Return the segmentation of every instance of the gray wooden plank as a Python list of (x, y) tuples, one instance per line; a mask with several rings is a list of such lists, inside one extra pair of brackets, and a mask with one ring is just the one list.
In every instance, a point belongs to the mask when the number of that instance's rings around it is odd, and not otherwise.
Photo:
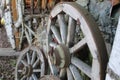
[(19, 56), (20, 52), (17, 52), (11, 48), (0, 48), (0, 56)]
[[(108, 70), (107, 75), (105, 80), (120, 80), (120, 67), (119, 69), (120, 65), (120, 16), (119, 18), (119, 22), (118, 23), (116, 32), (114, 42), (113, 44), (111, 53), (108, 64), (108, 69), (107, 72)], [(112, 77), (111, 75), (112, 73)]]

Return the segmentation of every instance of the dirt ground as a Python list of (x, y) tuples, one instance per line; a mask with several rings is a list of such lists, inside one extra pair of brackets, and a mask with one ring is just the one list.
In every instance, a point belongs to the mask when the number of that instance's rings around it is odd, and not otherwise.
[[(0, 80), (14, 80), (14, 74), (15, 66), (17, 59), (16, 57), (1, 57), (0, 55)], [(10, 43), (8, 41), (5, 29), (3, 26), (0, 26), (0, 48), (6, 48), (10, 47)]]
[(17, 60), (16, 57), (0, 57), (0, 80), (14, 80), (14, 74), (16, 61)]
[(10, 47), (10, 43), (8, 41), (7, 35), (6, 34), (5, 27), (1, 26), (0, 27), (0, 48), (5, 48)]

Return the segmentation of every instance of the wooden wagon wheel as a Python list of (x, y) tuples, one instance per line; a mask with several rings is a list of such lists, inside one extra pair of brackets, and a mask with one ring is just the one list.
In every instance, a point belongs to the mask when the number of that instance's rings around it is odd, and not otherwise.
[(106, 48), (104, 42), (97, 25), (90, 15), (86, 10), (76, 3), (72, 2), (67, 2), (65, 3), (61, 3), (54, 7), (50, 14), (48, 24), (47, 31), (48, 45), (48, 61), (50, 66), (51, 72), (53, 75), (57, 75), (63, 80), (104, 80), (105, 76), (105, 72), (108, 59), (107, 54)]
[[(41, 2), (39, 1), (41, 0), (34, 0), (36, 1), (32, 0), (19, 0), (15, 1), (17, 0), (12, 0), (12, 9), (13, 21), (16, 22), (18, 16), (16, 15), (17, 11), (16, 13), (18, 7), (22, 7), (21, 8), (21, 14), (18, 14), (22, 17), (20, 21), (21, 21), (19, 27), (17, 26), (17, 29), (16, 27), (15, 25), (16, 30), (15, 28), (14, 31), (15, 29), (14, 33), (15, 32), (14, 36), (15, 34), (16, 49), (18, 50), (22, 50), (28, 46), (32, 45), (38, 37), (39, 36), (38, 32), (40, 32), (39, 33), (43, 31), (38, 31), (38, 27), (39, 28), (41, 28), (41, 25), (43, 28), (43, 20), (41, 20), (47, 16), (46, 14), (40, 14), (40, 10), (39, 12), (40, 7), (37, 1)], [(16, 6), (17, 4), (17, 8)], [(19, 22), (18, 20), (17, 22)], [(18, 5), (19, 3), (19, 6)], [(18, 19), (19, 21), (19, 18)]]
[(19, 57), (16, 65), (15, 74), (15, 80), (37, 80), (42, 76), (45, 74), (45, 60), (42, 52), (38, 47), (32, 46), (33, 47), (29, 47), (22, 51), (20, 57)]

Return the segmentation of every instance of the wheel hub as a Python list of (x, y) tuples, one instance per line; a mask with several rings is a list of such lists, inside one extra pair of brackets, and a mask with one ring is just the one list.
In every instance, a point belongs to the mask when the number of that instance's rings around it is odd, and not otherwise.
[(57, 66), (59, 66), (61, 68), (68, 67), (70, 63), (70, 54), (69, 49), (66, 45), (62, 44), (58, 45), (55, 49), (53, 53), (53, 63)]
[(26, 75), (28, 77), (32, 75), (33, 69), (31, 65), (27, 65), (29, 66), (25, 66), (23, 69), (23, 73), (22, 71), (23, 75)]

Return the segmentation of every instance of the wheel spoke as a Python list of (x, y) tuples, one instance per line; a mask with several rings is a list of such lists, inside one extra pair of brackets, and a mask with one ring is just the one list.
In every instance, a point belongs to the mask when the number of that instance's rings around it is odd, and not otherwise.
[(30, 33), (33, 34), (35, 37), (35, 32), (30, 29), (26, 24), (24, 24), (25, 28), (29, 30), (28, 31), (32, 32)]
[(76, 21), (71, 17), (69, 17), (68, 27), (67, 40), (67, 46), (69, 46), (69, 47), (73, 44), (75, 32), (76, 26)]
[(33, 51), (32, 56), (31, 64), (33, 65), (34, 61), (35, 61), (36, 55), (35, 51)]
[(25, 80), (26, 76), (25, 75), (19, 80)]
[[(30, 40), (32, 40), (32, 34), (30, 30), (29, 31), (28, 29)], [(31, 29), (32, 23), (31, 25), (31, 21), (29, 21), (28, 24), (30, 29)]]
[(30, 78), (28, 76), (26, 80), (29, 80)]
[(18, 70), (19, 73), (22, 73), (23, 70)]
[(45, 66), (43, 62), (41, 62), (40, 66), (41, 64), (41, 75), (42, 77), (45, 73), (44, 74), (45, 68)]
[(33, 80), (38, 80), (36, 75), (34, 74), (32, 74), (32, 76)]
[(30, 80), (33, 80), (32, 76), (31, 78), (30, 76)]
[(61, 69), (60, 72), (60, 78), (63, 79), (64, 79), (66, 73), (66, 69), (64, 68), (65, 69)]
[(50, 68), (52, 74), (55, 75), (52, 63), (51, 62), (49, 54), (48, 56), (48, 61)]
[(20, 50), (22, 46), (21, 47), (22, 44), (22, 40), (23, 42), (22, 38), (23, 40), (24, 30), (24, 26), (22, 22), (22, 30), (20, 35), (20, 39), (19, 48)]
[(70, 65), (70, 69), (75, 80), (83, 80), (80, 75), (80, 73), (76, 67), (72, 65)]
[(67, 35), (67, 26), (65, 21), (64, 16), (63, 14), (59, 14), (58, 16), (57, 14), (58, 20), (59, 25), (60, 27), (60, 31), (63, 44), (64, 43), (66, 43)]
[(70, 53), (74, 53), (78, 51), (82, 48), (83, 48), (84, 44), (85, 46), (87, 42), (86, 43), (86, 38), (84, 38), (76, 44), (71, 48), (70, 49)]
[(54, 48), (58, 45), (57, 44), (53, 42), (50, 42), (50, 46)]
[(27, 62), (23, 60), (21, 60), (22, 64), (24, 64), (24, 66), (28, 66)]
[(67, 68), (67, 79), (70, 80), (74, 80), (71, 72), (69, 68)]
[(25, 28), (25, 33), (27, 40), (30, 46), (32, 43), (31, 44), (32, 40), (30, 40), (29, 34), (28, 33), (26, 29)]
[(25, 54), (27, 55), (27, 59), (29, 65), (30, 63), (30, 58), (29, 53)]
[(71, 59), (71, 63), (74, 65), (84, 73), (89, 77), (91, 78), (91, 67), (79, 59), (74, 57)]
[(40, 61), (39, 58), (38, 58), (33, 65), (33, 69), (34, 68), (38, 65)]
[(59, 44), (60, 43), (62, 42), (59, 31), (57, 30), (56, 26), (51, 26), (51, 30), (53, 33), (55, 37)]
[(33, 72), (37, 72), (35, 73), (41, 72), (41, 69), (33, 69)]

